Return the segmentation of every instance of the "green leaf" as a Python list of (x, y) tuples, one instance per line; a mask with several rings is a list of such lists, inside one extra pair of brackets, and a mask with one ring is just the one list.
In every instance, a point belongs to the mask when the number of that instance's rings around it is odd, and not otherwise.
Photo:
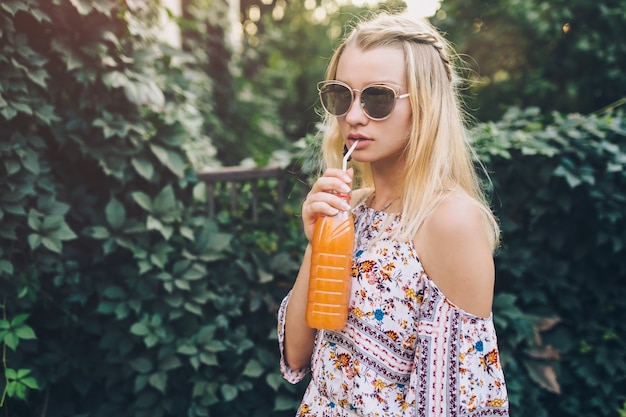
[(261, 364), (257, 361), (253, 359), (251, 359), (246, 365), (243, 371), (243, 375), (248, 376), (255, 378), (258, 378), (264, 371), (264, 369)]
[(134, 168), (139, 175), (148, 180), (152, 180), (154, 175), (154, 167), (152, 163), (148, 160), (144, 158), (139, 157), (137, 158), (132, 158), (131, 162)]
[(83, 67), (84, 63), (83, 57), (69, 47), (62, 45), (60, 41), (56, 40), (51, 41), (55, 47), (59, 50), (60, 58), (64, 61), (67, 71), (71, 72), (79, 68)]
[(60, 254), (62, 253), (62, 245), (61, 240), (54, 237), (42, 237), (41, 240), (42, 245), (51, 251)]
[(151, 230), (162, 231), (164, 227), (160, 220), (150, 215), (147, 218), (146, 222), (146, 226), (147, 230)]
[(215, 353), (227, 350), (225, 345), (222, 341), (218, 340), (211, 340), (210, 342), (204, 345), (204, 349), (210, 352), (214, 352)]
[(37, 107), (35, 112), (35, 116), (41, 120), (44, 124), (49, 125), (56, 121), (60, 121), (62, 119), (55, 113), (55, 109), (52, 105), (46, 104)]
[(146, 347), (150, 348), (154, 346), (158, 343), (159, 339), (156, 335), (152, 334), (150, 334), (144, 338), (144, 342), (146, 346)]
[(135, 377), (134, 390), (135, 393), (142, 391), (146, 386), (148, 382), (149, 376), (144, 374), (140, 374)]
[(292, 410), (297, 408), (298, 402), (291, 397), (286, 396), (281, 394), (276, 397), (274, 406), (274, 410), (277, 411)]
[(173, 189), (171, 185), (169, 185), (164, 188), (161, 191), (155, 198), (153, 203), (153, 207), (154, 213), (159, 215), (161, 217), (165, 217), (171, 212), (176, 209), (176, 197)]
[(13, 265), (11, 262), (5, 259), (0, 259), (0, 273), (4, 272), (10, 275), (12, 275), (14, 270)]
[(35, 8), (31, 8), (29, 11), (32, 15), (39, 23), (46, 22), (50, 23), (51, 21), (50, 17), (41, 10)]
[(111, 227), (115, 230), (119, 230), (123, 226), (125, 222), (125, 218), (126, 214), (125, 209), (121, 202), (116, 199), (112, 197), (108, 203), (105, 208), (105, 213), (107, 221)]
[(116, 303), (114, 303), (106, 301), (103, 301), (98, 304), (97, 311), (98, 313), (107, 314), (112, 314), (115, 309)]
[(263, 283), (267, 283), (273, 281), (274, 277), (274, 275), (266, 271), (262, 268), (258, 266), (257, 271), (257, 272), (259, 276), (259, 282), (263, 284)]
[(89, 14), (93, 9), (93, 5), (91, 1), (81, 0), (70, 0), (70, 2), (76, 9), (80, 14), (85, 16)]
[(176, 354), (172, 354), (160, 360), (158, 364), (159, 369), (164, 370), (162, 371), (167, 371), (179, 368), (181, 365), (182, 367), (182, 362), (174, 355)]
[(18, 101), (14, 101), (10, 103), (11, 106), (19, 112), (21, 112), (25, 114), (26, 115), (31, 116), (33, 113), (32, 107), (24, 103), (16, 102)]
[(208, 326), (203, 326), (197, 334), (197, 339), (198, 343), (202, 344), (206, 344), (210, 342), (214, 337), (215, 332), (217, 328), (213, 325), (206, 325)]
[(0, 114), (8, 121), (12, 120), (17, 114), (18, 112), (13, 107), (9, 106), (5, 107), (0, 110)]
[(166, 386), (168, 377), (167, 378), (167, 373), (162, 371), (160, 371), (155, 373), (150, 376), (148, 381), (150, 385), (157, 389), (159, 391), (163, 393), (165, 393)]
[(283, 378), (280, 374), (276, 373), (271, 373), (266, 376), (265, 380), (268, 385), (275, 391), (278, 391), (280, 387), (282, 384)]
[(40, 171), (40, 167), (38, 158), (38, 154), (32, 149), (26, 148), (24, 154), (22, 158), (22, 163), (23, 167), (35, 175), (39, 175)]
[(21, 165), (17, 162), (13, 160), (5, 160), (4, 163), (5, 168), (7, 172), (7, 176), (10, 176), (16, 173), (21, 169)]
[(155, 252), (150, 255), (149, 259), (151, 263), (161, 269), (163, 269), (168, 259), (167, 254), (162, 252)]
[(150, 333), (150, 329), (149, 328), (146, 324), (142, 323), (136, 323), (132, 325), (130, 330), (132, 334), (134, 334), (138, 336), (145, 336), (149, 334)]
[(28, 214), (28, 219), (27, 221), (30, 228), (34, 231), (39, 232), (43, 230), (41, 219), (40, 221), (40, 216), (35, 210), (31, 209)]
[(127, 297), (127, 293), (126, 292), (122, 287), (116, 285), (112, 285), (107, 287), (106, 287), (102, 293), (103, 296), (110, 299), (123, 299)]
[(45, 89), (47, 86), (46, 79), (50, 77), (49, 76), (47, 72), (43, 69), (39, 68), (40, 69), (32, 69), (26, 72), (26, 74), (30, 80), (34, 82), (36, 84)]
[(118, 88), (125, 86), (129, 81), (127, 76), (123, 72), (117, 71), (111, 71), (103, 74), (102, 78), (103, 84), (107, 86), (107, 87)]
[(208, 237), (207, 248), (216, 252), (221, 252), (227, 249), (231, 246), (232, 235), (227, 233), (213, 233)]
[(184, 226), (181, 226), (179, 230), (180, 234), (184, 237), (191, 241), (193, 241), (195, 237), (192, 229), (188, 227)]
[(173, 151), (169, 151), (162, 147), (151, 143), (150, 148), (159, 161), (173, 172), (176, 176), (180, 178), (184, 178), (185, 163), (181, 157), (177, 152)]
[(562, 166), (560, 166), (554, 171), (554, 175), (562, 177), (564, 177), (569, 185), (571, 189), (575, 188), (582, 183), (582, 180), (577, 176), (572, 173), (566, 168)]
[(15, 388), (14, 392), (15, 396), (21, 399), (25, 399), (26, 397), (26, 387), (22, 384), (21, 383), (16, 381), (15, 384)]
[(181, 279), (176, 279), (175, 281), (174, 279), (174, 284), (178, 289), (186, 291), (189, 291), (191, 288), (190, 284), (186, 281)]
[(48, 195), (41, 195), (37, 201), (37, 206), (40, 211), (56, 217), (61, 218), (69, 212), (70, 208), (69, 204), (63, 203), (55, 200), (52, 196)]
[(36, 339), (37, 338), (35, 333), (31, 327), (26, 325), (22, 325), (15, 330), (15, 334), (21, 339), (28, 340)]
[(217, 356), (213, 353), (203, 352), (201, 352), (199, 356), (202, 363), (208, 366), (218, 366), (219, 364)]
[(196, 347), (192, 345), (185, 344), (178, 347), (177, 352), (184, 355), (193, 355), (197, 354), (198, 351)]
[(16, 204), (11, 204), (8, 203), (4, 204), (3, 209), (5, 212), (19, 216), (24, 216), (26, 212), (25, 213), (24, 207), (21, 206)]
[(183, 278), (186, 280), (194, 281), (195, 280), (199, 280), (207, 277), (208, 273), (206, 268), (203, 264), (195, 263), (184, 273)]
[(32, 389), (39, 389), (38, 383), (34, 377), (29, 377), (21, 380), (20, 382), (25, 386)]
[(153, 212), (152, 205), (152, 201), (150, 197), (146, 194), (140, 191), (136, 191), (131, 194), (134, 201), (141, 207), (145, 210), (149, 212)]
[(37, 234), (29, 234), (27, 238), (29, 245), (29, 246), (31, 250), (35, 250), (42, 243), (42, 239), (41, 235)]
[(1, 7), (13, 16), (19, 11), (21, 10), (27, 12), (29, 11), (29, 7), (25, 2), (21, 1), (3, 1), (0, 5)]
[(221, 392), (224, 399), (227, 402), (234, 400), (237, 396), (238, 390), (237, 388), (229, 384), (223, 384), (221, 388)]
[(18, 299), (20, 299), (29, 294), (29, 288), (28, 286), (24, 286), (19, 290), (18, 295)]
[(107, 228), (102, 226), (94, 226), (90, 227), (87, 227), (83, 232), (84, 235), (91, 237), (95, 239), (105, 239), (111, 236)]
[(184, 304), (185, 311), (186, 310), (198, 316), (202, 317), (203, 315), (201, 307), (194, 303), (188, 302)]
[(149, 373), (153, 368), (152, 364), (150, 360), (146, 358), (141, 357), (130, 361), (130, 366), (136, 371), (140, 373), (145, 374)]
[(175, 309), (177, 309), (182, 306), (184, 299), (181, 294), (177, 293), (178, 294), (171, 294), (165, 297), (165, 300), (167, 304), (171, 307)]
[(5, 371), (5, 377), (10, 380), (16, 380), (17, 378), (17, 371), (11, 368), (6, 368)]
[(4, 343), (14, 351), (15, 351), (17, 347), (19, 344), (19, 338), (16, 333), (12, 332), (7, 332), (4, 336)]
[(72, 240), (78, 237), (77, 236), (72, 230), (71, 230), (67, 224), (63, 221), (59, 226), (54, 232), (53, 237), (60, 240), (62, 241), (65, 240)]
[(30, 314), (19, 314), (12, 318), (10, 322), (11, 323), (11, 327), (16, 327), (22, 325), (28, 319), (29, 315)]
[(56, 232), (61, 226), (64, 222), (63, 216), (58, 215), (48, 215), (43, 218), (43, 221), (41, 226), (44, 233), (49, 232)]

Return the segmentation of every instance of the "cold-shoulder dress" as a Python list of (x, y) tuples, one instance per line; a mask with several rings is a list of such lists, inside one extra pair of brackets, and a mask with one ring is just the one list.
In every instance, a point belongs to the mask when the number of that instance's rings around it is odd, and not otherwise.
[(312, 376), (297, 415), (301, 417), (362, 416), (383, 417), (508, 416), (508, 399), (492, 317), (484, 318), (470, 314), (451, 303), (426, 274), (411, 240), (399, 241), (390, 233), (399, 226), (400, 215), (375, 210), (362, 203), (353, 209), (356, 236), (348, 323), (342, 331), (318, 331), (310, 368), (299, 370), (290, 369), (284, 358), (284, 329), (286, 309), (291, 294), (282, 301), (278, 316), (279, 347), (281, 352), (281, 372), (290, 383), (298, 383), (310, 371)]

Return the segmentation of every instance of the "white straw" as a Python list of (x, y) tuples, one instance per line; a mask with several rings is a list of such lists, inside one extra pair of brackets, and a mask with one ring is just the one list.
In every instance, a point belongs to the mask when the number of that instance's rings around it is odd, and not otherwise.
[(349, 159), (351, 154), (357, 146), (358, 144), (358, 140), (355, 140), (353, 144), (349, 150), (346, 153), (343, 159), (343, 163), (342, 168), (344, 172), (347, 170), (347, 163)]

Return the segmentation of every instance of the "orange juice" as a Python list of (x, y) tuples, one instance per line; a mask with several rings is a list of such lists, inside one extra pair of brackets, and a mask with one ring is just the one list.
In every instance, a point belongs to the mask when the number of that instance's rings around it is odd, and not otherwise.
[(316, 222), (312, 242), (312, 253), (306, 314), (307, 326), (318, 329), (339, 330), (344, 328), (347, 321), (353, 251), (354, 245), (354, 228), (353, 219), (350, 212), (341, 212), (333, 217), (319, 217)]

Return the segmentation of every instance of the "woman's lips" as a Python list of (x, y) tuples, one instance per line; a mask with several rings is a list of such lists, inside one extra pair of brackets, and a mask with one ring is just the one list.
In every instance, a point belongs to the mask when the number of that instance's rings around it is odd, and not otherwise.
[(366, 147), (371, 141), (372, 140), (364, 137), (350, 137), (349, 136), (348, 141), (349, 146), (353, 146), (352, 145), (355, 141), (359, 142), (355, 150), (364, 149), (362, 148)]

